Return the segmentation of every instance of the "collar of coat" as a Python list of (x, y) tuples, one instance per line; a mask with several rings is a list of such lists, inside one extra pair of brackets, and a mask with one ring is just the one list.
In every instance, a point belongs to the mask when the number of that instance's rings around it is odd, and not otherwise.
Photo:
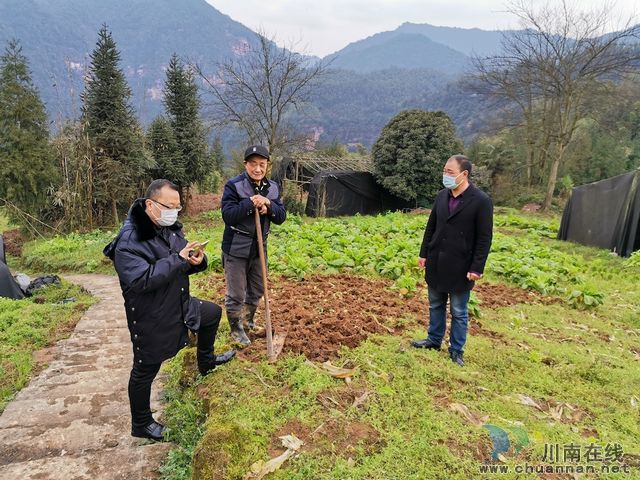
[[(159, 228), (155, 225), (146, 212), (145, 205), (145, 198), (138, 198), (132, 205), (129, 212), (129, 218), (137, 234), (140, 241), (146, 241), (154, 238), (157, 234)], [(165, 228), (172, 230), (179, 230), (182, 228), (182, 224), (178, 221), (173, 225)]]
[(259, 181), (253, 180), (246, 171), (244, 173), (245, 177), (250, 183), (255, 192), (261, 194), (259, 195), (266, 196), (268, 193), (270, 184), (267, 178), (265, 177)]

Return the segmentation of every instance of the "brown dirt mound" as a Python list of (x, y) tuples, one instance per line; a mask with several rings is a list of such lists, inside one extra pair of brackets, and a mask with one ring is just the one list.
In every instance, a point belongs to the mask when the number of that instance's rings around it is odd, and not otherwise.
[(321, 405), (330, 410), (337, 410), (344, 413), (351, 408), (365, 408), (371, 397), (372, 393), (366, 389), (362, 388), (355, 388), (348, 385), (338, 388), (334, 388), (322, 391), (317, 394), (316, 399)]
[(220, 209), (221, 195), (217, 194), (192, 194), (189, 200), (188, 207), (186, 213), (189, 215), (196, 215), (208, 211)]
[[(271, 283), (270, 292), (272, 325), (277, 335), (287, 334), (281, 353), (303, 354), (312, 361), (325, 361), (336, 357), (342, 345), (351, 348), (356, 347), (372, 334), (399, 334), (405, 329), (427, 324), (428, 302), (424, 290), (420, 290), (413, 298), (406, 299), (390, 288), (393, 282), (381, 279), (372, 279), (347, 275), (310, 277), (301, 282), (280, 278)], [(483, 309), (523, 303), (531, 303), (545, 300), (541, 296), (503, 285), (481, 284), (475, 287)], [(240, 352), (239, 357), (247, 359), (262, 359), (266, 354), (266, 339), (253, 337), (251, 345)], [(218, 294), (212, 301), (222, 304), (224, 296), (224, 279), (216, 274), (199, 281), (198, 284)], [(471, 334), (482, 335), (501, 341), (501, 334), (487, 330), (476, 319), (472, 319), (469, 326)], [(257, 315), (257, 323), (262, 324), (262, 314), (259, 308)]]
[(413, 215), (427, 215), (427, 216), (431, 213), (431, 209), (423, 208), (416, 208), (408, 211), (407, 213)]
[(458, 438), (448, 438), (445, 440), (439, 440), (436, 442), (440, 445), (444, 445), (454, 454), (462, 458), (466, 453), (470, 452), (477, 461), (484, 462), (491, 458), (493, 448), (491, 440), (489, 436), (483, 436), (479, 442), (470, 444), (461, 443)]
[(537, 293), (500, 284), (479, 283), (474, 289), (481, 303), (480, 308), (496, 308), (520, 304), (543, 303), (547, 304), (555, 301), (555, 299), (544, 297)]
[(17, 257), (20, 257), (22, 254), (22, 248), (25, 241), (21, 233), (18, 229), (8, 230), (10, 231), (0, 232), (3, 236), (5, 244), (5, 249), (7, 254)]
[(270, 456), (277, 456), (284, 452), (279, 440), (280, 436), (292, 434), (301, 439), (304, 443), (303, 450), (311, 452), (318, 451), (322, 452), (330, 451), (344, 458), (355, 455), (362, 449), (369, 455), (383, 447), (384, 443), (379, 432), (369, 424), (359, 421), (355, 421), (342, 417), (328, 419), (313, 430), (295, 418), (291, 419), (272, 436), (268, 450)]

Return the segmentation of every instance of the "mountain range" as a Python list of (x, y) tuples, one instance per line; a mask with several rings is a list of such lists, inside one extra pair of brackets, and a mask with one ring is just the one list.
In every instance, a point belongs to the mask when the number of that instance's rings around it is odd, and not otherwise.
[[(13, 37), (19, 39), (29, 60), (34, 79), (52, 120), (77, 117), (83, 77), (101, 25), (106, 24), (111, 31), (121, 53), (121, 64), (133, 93), (132, 103), (145, 126), (162, 111), (162, 87), (166, 65), (174, 52), (186, 61), (213, 68), (218, 61), (242, 54), (255, 40), (255, 32), (225, 15), (203, 0), (1, 0), (0, 5), (0, 47)], [(483, 108), (478, 99), (459, 90), (455, 83), (467, 69), (472, 55), (486, 55), (500, 51), (501, 32), (406, 23), (392, 31), (382, 32), (351, 44), (322, 60), (330, 63), (331, 74), (325, 78), (314, 96), (311, 117), (305, 124), (314, 131), (321, 132), (320, 141), (371, 145), (390, 118), (400, 110), (410, 108), (443, 109), (451, 114), (463, 138), (469, 138), (477, 132), (478, 122), (472, 120)]]

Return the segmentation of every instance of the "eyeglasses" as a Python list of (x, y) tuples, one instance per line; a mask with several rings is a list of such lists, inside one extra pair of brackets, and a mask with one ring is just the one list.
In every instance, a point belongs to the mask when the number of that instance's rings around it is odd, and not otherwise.
[(182, 210), (182, 206), (180, 204), (179, 206), (174, 208), (166, 205), (158, 201), (154, 200), (151, 200), (154, 202), (158, 204), (167, 209), (174, 209), (178, 211), (178, 212)]

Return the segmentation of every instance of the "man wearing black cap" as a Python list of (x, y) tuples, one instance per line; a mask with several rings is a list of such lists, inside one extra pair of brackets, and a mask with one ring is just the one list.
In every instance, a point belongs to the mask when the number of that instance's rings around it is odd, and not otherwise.
[(260, 264), (254, 213), (257, 208), (260, 215), (263, 241), (266, 255), (266, 244), (270, 223), (281, 224), (286, 220), (286, 211), (281, 199), (278, 184), (265, 178), (270, 161), (268, 149), (260, 145), (253, 145), (246, 149), (244, 157), (245, 172), (231, 179), (226, 183), (221, 203), (222, 216), (225, 223), (225, 227), (222, 244), (222, 256), (226, 285), (225, 305), (233, 339), (241, 346), (246, 346), (251, 343), (244, 329), (245, 324), (251, 330), (255, 329), (254, 317), (258, 303), (264, 292), (264, 288)]

